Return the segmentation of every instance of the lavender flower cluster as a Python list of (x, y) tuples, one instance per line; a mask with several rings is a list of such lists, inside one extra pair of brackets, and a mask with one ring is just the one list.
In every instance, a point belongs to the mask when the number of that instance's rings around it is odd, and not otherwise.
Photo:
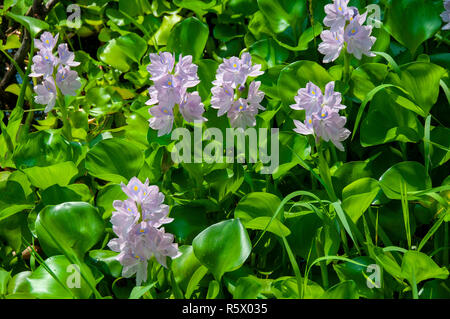
[(180, 54), (178, 62), (175, 66), (175, 58), (170, 52), (163, 52), (160, 54), (150, 54), (150, 65), (146, 68), (150, 74), (154, 85), (149, 88), (150, 100), (147, 101), (147, 105), (157, 105), (149, 109), (150, 114), (153, 116), (149, 121), (151, 129), (158, 130), (158, 136), (162, 136), (171, 132), (176, 114), (175, 106), (178, 105), (178, 110), (187, 122), (202, 121), (208, 120), (201, 115), (204, 113), (204, 106), (197, 91), (190, 93), (186, 89), (194, 87), (200, 82), (197, 73), (198, 66), (192, 63), (192, 56), (188, 55), (184, 57)]
[[(265, 73), (260, 71), (261, 65), (252, 65), (250, 53), (244, 52), (240, 59), (237, 57), (232, 57), (228, 59), (224, 59), (223, 63), (219, 65), (212, 90), (211, 107), (219, 110), (217, 116), (221, 116), (227, 113), (231, 126), (237, 128), (239, 127), (244, 129), (248, 126), (252, 127), (256, 125), (256, 121), (255, 117), (259, 109), (264, 111), (264, 107), (260, 104), (264, 97), (264, 93), (258, 89), (262, 83), (258, 81), (252, 81), (247, 88), (246, 83), (248, 77), (256, 77)], [(247, 93), (246, 98), (242, 97), (246, 91)]]
[(450, 30), (450, 0), (445, 0), (444, 2), (444, 6), (445, 10), (442, 14), (441, 12), (441, 17), (444, 22), (447, 23), (447, 24), (443, 26), (442, 30)]
[(52, 110), (55, 105), (58, 94), (57, 87), (63, 95), (75, 96), (77, 90), (82, 86), (77, 73), (69, 68), (79, 66), (79, 62), (74, 61), (75, 56), (73, 52), (69, 51), (67, 44), (60, 44), (57, 49), (57, 56), (53, 52), (58, 40), (59, 33), (54, 38), (50, 32), (44, 32), (39, 39), (35, 39), (35, 47), (39, 50), (32, 60), (33, 62), (31, 69), (30, 77), (38, 78), (42, 77), (42, 82), (34, 87), (35, 95), (35, 102), (39, 104), (46, 105), (44, 112), (48, 112)]
[(339, 111), (347, 107), (341, 104), (342, 100), (341, 93), (333, 91), (335, 83), (331, 82), (326, 85), (324, 95), (319, 87), (310, 81), (305, 87), (298, 90), (298, 94), (295, 98), (296, 104), (289, 106), (295, 110), (305, 110), (305, 120), (303, 123), (294, 119), (295, 128), (294, 131), (303, 135), (315, 135), (317, 144), (321, 138), (325, 141), (331, 141), (339, 150), (344, 151), (344, 148), (341, 142), (348, 138), (351, 132), (345, 128), (346, 118), (339, 115)]
[(166, 267), (166, 257), (176, 258), (182, 254), (178, 250), (178, 245), (174, 242), (174, 237), (171, 233), (166, 233), (162, 225), (169, 223), (174, 219), (167, 217), (169, 213), (169, 207), (164, 204), (164, 195), (160, 192), (158, 187), (154, 185), (149, 186), (148, 178), (144, 184), (137, 178), (133, 177), (127, 185), (121, 184), (122, 189), (129, 198), (123, 201), (119, 200), (114, 201), (113, 205), (116, 210), (112, 213), (111, 222), (113, 226), (113, 231), (119, 237), (113, 239), (108, 243), (108, 247), (113, 251), (120, 252), (117, 258), (123, 267), (122, 276), (128, 278), (136, 274), (136, 280), (138, 287), (143, 282), (147, 281), (147, 271), (148, 261), (154, 256), (160, 264)]
[(375, 56), (371, 49), (377, 38), (371, 36), (372, 26), (363, 26), (367, 16), (367, 12), (361, 15), (356, 7), (348, 7), (349, 0), (333, 0), (333, 4), (329, 4), (325, 6), (325, 13), (327, 14), (323, 21), (324, 25), (331, 28), (328, 30), (324, 30), (321, 34), (321, 38), (323, 42), (319, 45), (318, 51), (325, 55), (323, 62), (327, 63), (335, 61), (339, 56), (343, 48), (346, 48), (348, 53), (353, 54), (357, 59), (361, 59), (363, 54), (370, 57)]

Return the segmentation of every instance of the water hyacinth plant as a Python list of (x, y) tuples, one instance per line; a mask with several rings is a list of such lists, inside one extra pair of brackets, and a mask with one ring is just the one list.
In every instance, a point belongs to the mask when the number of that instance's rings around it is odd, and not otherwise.
[[(240, 128), (252, 127), (256, 125), (256, 121), (255, 117), (258, 113), (258, 110), (266, 109), (260, 104), (264, 97), (264, 92), (258, 90), (262, 82), (256, 81), (252, 81), (248, 87), (246, 83), (248, 77), (256, 77), (265, 73), (260, 71), (261, 65), (252, 65), (251, 56), (248, 52), (245, 52), (240, 59), (237, 57), (232, 57), (228, 59), (224, 59), (223, 63), (219, 65), (216, 75), (216, 79), (212, 82), (214, 86), (212, 89), (211, 107), (219, 110), (217, 114), (219, 117), (227, 113), (231, 127)], [(248, 93), (246, 98), (242, 97), (244, 92)]]
[(134, 176), (127, 185), (122, 183), (121, 187), (123, 191), (129, 197), (125, 201), (116, 200), (112, 203), (116, 210), (112, 214), (111, 221), (114, 233), (119, 237), (111, 240), (108, 244), (111, 250), (119, 252), (118, 259), (123, 267), (122, 274), (125, 278), (136, 274), (136, 283), (139, 287), (142, 282), (147, 282), (147, 272), (148, 262), (153, 256), (161, 265), (166, 266), (166, 260), (167, 256), (174, 258), (180, 256), (177, 243), (173, 243), (174, 238), (172, 234), (166, 233), (162, 225), (169, 223), (174, 219), (167, 217), (169, 213), (169, 207), (164, 204), (164, 196), (155, 185), (149, 186), (148, 178), (144, 184)]
[(158, 130), (158, 136), (164, 135), (170, 133), (172, 129), (174, 120), (179, 112), (187, 122), (202, 121), (207, 119), (201, 116), (204, 112), (204, 107), (198, 92), (188, 92), (187, 89), (196, 86), (199, 82), (197, 74), (197, 66), (192, 63), (192, 56), (189, 55), (184, 57), (180, 54), (178, 63), (175, 63), (175, 58), (170, 52), (163, 52), (159, 54), (150, 54), (150, 65), (146, 68), (150, 74), (154, 85), (149, 88), (150, 99), (145, 103), (148, 105), (156, 105), (148, 110), (153, 117), (149, 121), (151, 129)]
[(376, 40), (376, 37), (371, 36), (372, 26), (365, 26), (363, 25), (367, 18), (368, 11), (361, 15), (360, 14), (357, 7), (348, 7), (349, 0), (334, 0), (332, 4), (325, 5), (325, 13), (327, 14), (323, 21), (324, 25), (331, 28), (328, 30), (324, 30), (321, 34), (321, 38), (323, 42), (319, 45), (319, 52), (325, 55), (323, 62), (327, 63), (335, 61), (339, 56), (344, 48), (350, 54), (354, 55), (357, 59), (361, 59), (363, 54), (370, 57), (376, 56), (370, 51)]
[[(0, 299), (155, 299), (151, 311), (161, 306), (166, 316), (217, 315), (211, 305), (192, 311), (204, 299), (258, 299), (256, 303), (237, 302), (254, 315), (274, 316), (269, 299), (449, 299), (450, 145), (449, 0), (222, 0), (192, 1), (130, 0), (74, 1), (11, 0), (0, 2)], [(159, 299), (186, 299), (187, 309), (166, 304)], [(268, 304), (267, 313), (255, 313), (259, 305)]]

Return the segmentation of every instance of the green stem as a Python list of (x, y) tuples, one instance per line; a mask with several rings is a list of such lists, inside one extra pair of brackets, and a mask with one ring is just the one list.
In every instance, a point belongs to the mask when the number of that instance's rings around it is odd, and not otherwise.
[(70, 141), (72, 141), (72, 130), (68, 116), (67, 108), (66, 107), (64, 97), (58, 87), (57, 89), (58, 101), (62, 115), (63, 127), (63, 131), (66, 138)]
[(327, 185), (326, 190), (331, 201), (336, 202), (338, 199), (334, 191), (334, 189), (332, 183), (330, 170), (327, 162), (324, 155), (324, 147), (322, 143), (321, 142), (318, 146), (319, 160), (319, 169), (320, 175), (322, 178), (325, 184)]
[(344, 47), (344, 67), (343, 78), (343, 82), (347, 84), (349, 82), (350, 76), (350, 56), (346, 51), (346, 47)]

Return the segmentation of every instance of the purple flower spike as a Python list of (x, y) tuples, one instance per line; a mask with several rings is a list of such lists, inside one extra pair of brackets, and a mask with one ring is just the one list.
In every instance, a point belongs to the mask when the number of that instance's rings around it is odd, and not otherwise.
[(206, 121), (202, 116), (204, 109), (201, 99), (198, 92), (187, 92), (187, 89), (195, 86), (200, 82), (197, 74), (198, 66), (192, 63), (192, 55), (185, 56), (179, 55), (178, 63), (175, 64), (175, 59), (171, 53), (165, 52), (158, 54), (150, 53), (150, 64), (147, 68), (151, 75), (151, 79), (155, 84), (149, 88), (150, 99), (145, 103), (148, 105), (156, 105), (148, 110), (153, 117), (149, 120), (149, 124), (152, 129), (158, 130), (158, 136), (162, 136), (171, 132), (174, 120), (174, 108), (178, 107), (181, 115), (188, 122), (192, 122), (196, 120)]
[(111, 222), (113, 226), (113, 231), (118, 237), (109, 241), (108, 246), (110, 249), (119, 253), (116, 257), (123, 267), (122, 276), (128, 278), (136, 274), (136, 282), (138, 286), (147, 281), (147, 271), (148, 261), (153, 257), (162, 265), (166, 268), (167, 257), (176, 258), (181, 255), (178, 249), (178, 245), (174, 241), (174, 235), (165, 232), (164, 228), (159, 228), (163, 225), (171, 222), (174, 220), (168, 217), (169, 211), (169, 207), (164, 204), (164, 195), (160, 192), (158, 187), (154, 185), (149, 186), (148, 178), (143, 184), (138, 178), (133, 177), (127, 185), (121, 184), (122, 190), (130, 197), (123, 201), (117, 200), (113, 202), (113, 207), (117, 210), (112, 213)]
[(40, 40), (36, 39), (34, 40), (35, 42), (35, 47), (39, 50), (45, 50), (52, 51), (54, 48), (58, 40), (59, 34), (57, 34), (54, 38), (50, 32), (45, 32), (41, 35)]
[(306, 88), (299, 89), (298, 94), (295, 98), (296, 104), (290, 106), (296, 110), (305, 110), (306, 115), (304, 123), (294, 120), (295, 127), (294, 131), (303, 135), (315, 135), (317, 143), (321, 138), (325, 141), (331, 141), (339, 150), (344, 151), (344, 148), (341, 142), (348, 138), (350, 131), (345, 128), (346, 118), (339, 115), (339, 110), (346, 108), (346, 106), (341, 104), (342, 98), (340, 93), (334, 91), (334, 82), (328, 83), (325, 88), (325, 94), (323, 95), (319, 87), (309, 81)]
[[(244, 129), (248, 126), (256, 126), (256, 121), (255, 117), (258, 113), (258, 109), (265, 110), (265, 108), (260, 104), (264, 98), (264, 93), (259, 90), (261, 82), (257, 81), (252, 81), (249, 86), (246, 84), (248, 77), (255, 77), (265, 73), (260, 71), (261, 65), (252, 65), (251, 56), (248, 52), (244, 52), (240, 59), (237, 57), (232, 57), (224, 60), (218, 68), (215, 81), (212, 82), (214, 86), (211, 91), (212, 92), (211, 105), (212, 108), (218, 109), (218, 117), (226, 114), (230, 120), (231, 127), (240, 127)], [(242, 97), (248, 87), (247, 98)]]
[[(70, 66), (79, 66), (79, 62), (74, 61), (75, 55), (68, 50), (67, 44), (60, 44), (58, 47), (58, 56), (54, 55), (53, 50), (55, 48), (58, 38), (58, 34), (54, 37), (48, 32), (44, 32), (39, 40), (35, 40), (35, 46), (40, 50), (32, 59), (33, 63), (31, 69), (30, 77), (42, 77), (42, 84), (34, 87), (34, 90), (37, 95), (35, 98), (36, 103), (47, 105), (44, 111), (47, 113), (54, 107), (58, 90), (55, 88), (58, 87), (63, 95), (76, 96), (76, 91), (82, 87), (77, 72), (70, 69)], [(44, 88), (49, 89), (49, 91), (45, 92)]]
[(323, 30), (321, 34), (322, 44), (321, 42), (318, 49), (324, 56), (323, 63), (329, 63), (335, 61), (340, 55), (342, 50), (346, 45), (347, 52), (354, 55), (357, 59), (361, 59), (363, 54), (372, 57), (376, 55), (370, 51), (377, 38), (371, 36), (372, 26), (363, 26), (367, 16), (367, 12), (361, 15), (356, 7), (348, 7), (349, 0), (333, 0), (333, 3), (325, 6), (325, 11), (327, 15), (324, 19), (323, 23), (331, 29)]
[(450, 0), (445, 0), (444, 3), (445, 11), (440, 15), (445, 24), (446, 22), (447, 24), (443, 26), (442, 30), (450, 30)]

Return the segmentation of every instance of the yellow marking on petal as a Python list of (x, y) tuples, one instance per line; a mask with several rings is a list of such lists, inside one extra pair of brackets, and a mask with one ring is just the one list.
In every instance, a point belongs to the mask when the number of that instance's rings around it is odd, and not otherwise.
[(172, 84), (172, 82), (170, 81), (168, 81), (168, 85), (171, 86)]
[(139, 187), (138, 189), (138, 186), (134, 186), (134, 191), (138, 191)]
[(137, 259), (141, 258), (137, 255), (135, 255), (135, 258)]
[(145, 197), (147, 193), (145, 192), (143, 194)]
[(145, 230), (144, 229), (140, 229), (140, 232), (143, 233), (144, 233)]
[(312, 119), (309, 119), (308, 122), (310, 124), (312, 124)]
[(356, 30), (354, 29), (352, 29), (351, 33), (354, 34), (356, 33)]
[(321, 117), (325, 117), (326, 115), (327, 114), (323, 113), (322, 112)]
[(342, 11), (342, 7), (339, 7), (338, 10), (341, 11)]
[(167, 114), (168, 112), (166, 108), (165, 110), (164, 108), (163, 113)]
[(234, 65), (233, 63), (233, 68), (236, 68), (237, 66), (236, 62)]
[(313, 93), (311, 94), (316, 95), (316, 92), (314, 91), (311, 92)]
[(65, 77), (66, 76), (62, 75), (62, 79), (65, 79)]
[(354, 20), (353, 19), (353, 17), (350, 17), (350, 21)]
[(47, 56), (45, 56), (45, 59), (48, 60), (50, 58)]
[(48, 45), (49, 44), (49, 40), (48, 39), (45, 41)]
[(130, 212), (133, 210), (130, 208), (126, 209)]
[(239, 108), (239, 110), (242, 110), (244, 108), (243, 105), (240, 105)]

